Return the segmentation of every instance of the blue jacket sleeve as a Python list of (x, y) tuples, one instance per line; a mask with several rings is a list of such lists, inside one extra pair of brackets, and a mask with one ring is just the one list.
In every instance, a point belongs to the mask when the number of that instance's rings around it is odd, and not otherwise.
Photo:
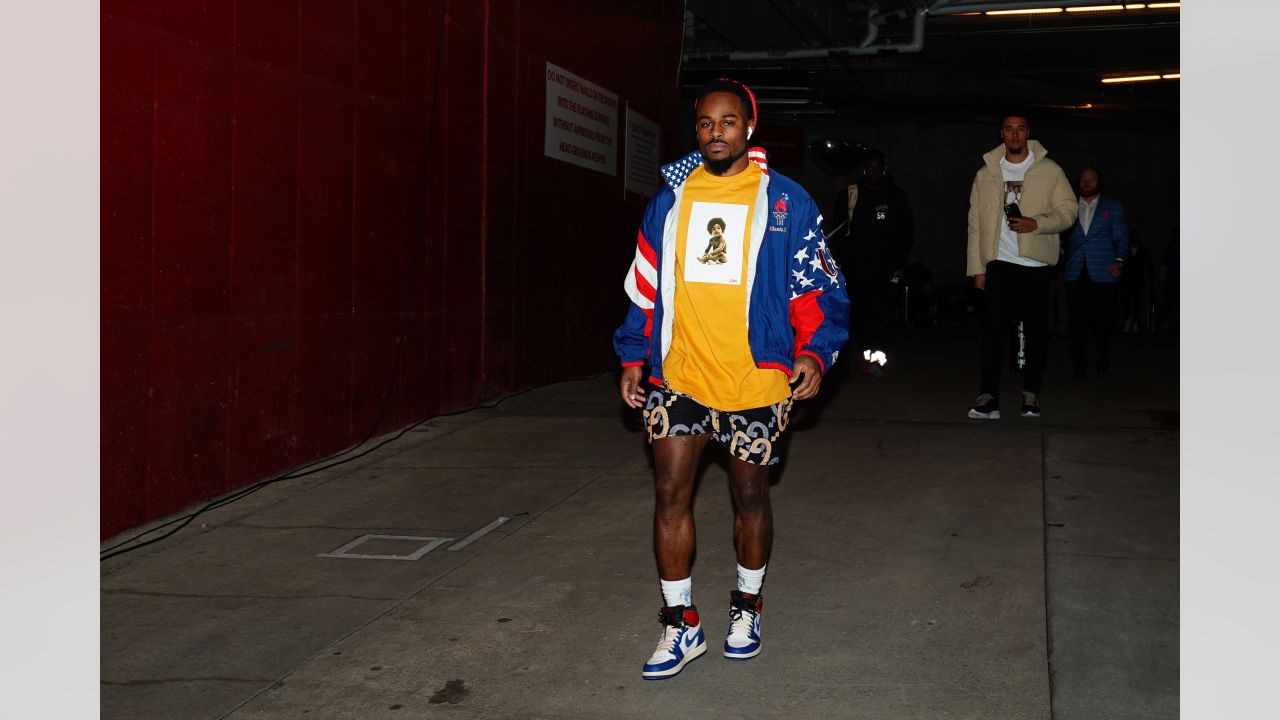
[(797, 220), (791, 227), (790, 321), (796, 333), (795, 356), (810, 355), (817, 360), (824, 373), (835, 363), (848, 338), (849, 301), (843, 274), (832, 256), (822, 230), (822, 218), (811, 198), (806, 195), (796, 199)]
[(635, 305), (631, 304), (622, 323), (613, 334), (613, 344), (615, 352), (623, 366), (641, 365), (646, 362), (650, 346), (651, 328), (651, 310), (648, 314)]
[(651, 347), (654, 310), (658, 284), (659, 252), (661, 245), (661, 235), (665, 214), (664, 207), (670, 204), (666, 197), (671, 191), (665, 186), (648, 204), (637, 235), (635, 255), (624, 279), (623, 286), (630, 302), (625, 318), (614, 334), (613, 341), (615, 352), (624, 366), (641, 365), (648, 359)]
[(1113, 259), (1117, 259), (1123, 262), (1128, 258), (1128, 235), (1126, 218), (1121, 203), (1116, 203), (1114, 208), (1113, 227), (1113, 234), (1115, 253)]

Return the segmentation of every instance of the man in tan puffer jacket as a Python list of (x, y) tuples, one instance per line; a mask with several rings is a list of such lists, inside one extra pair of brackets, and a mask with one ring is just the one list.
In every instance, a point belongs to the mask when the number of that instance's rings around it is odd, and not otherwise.
[(1025, 417), (1040, 417), (1039, 394), (1045, 365), (1050, 269), (1060, 258), (1059, 233), (1071, 227), (1079, 210), (1072, 188), (1061, 168), (1047, 157), (1047, 151), (1038, 141), (1030, 140), (1027, 118), (1013, 114), (1001, 120), (1001, 144), (984, 155), (984, 166), (977, 171), (971, 190), (968, 224), (967, 274), (974, 277), (975, 287), (985, 292), (986, 314), (982, 329), (980, 394), (967, 415), (976, 419), (999, 419), (999, 376), (1011, 322), (1022, 321), (1025, 340), (1025, 362), (1021, 414)]

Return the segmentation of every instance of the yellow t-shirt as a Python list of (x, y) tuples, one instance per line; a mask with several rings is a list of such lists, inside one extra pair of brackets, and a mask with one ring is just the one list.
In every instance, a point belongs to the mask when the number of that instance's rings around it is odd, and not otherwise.
[(786, 374), (776, 369), (758, 369), (749, 349), (746, 309), (746, 272), (754, 206), (762, 172), (757, 164), (749, 162), (747, 170), (730, 177), (716, 177), (700, 166), (686, 180), (680, 205), (676, 237), (674, 322), (671, 346), (663, 362), (663, 377), (672, 390), (691, 396), (700, 403), (719, 410), (732, 411), (773, 405), (791, 396)]

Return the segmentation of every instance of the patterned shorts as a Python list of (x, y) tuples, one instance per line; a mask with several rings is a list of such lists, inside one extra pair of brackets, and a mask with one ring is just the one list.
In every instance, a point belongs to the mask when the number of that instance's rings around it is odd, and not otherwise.
[(792, 405), (791, 397), (769, 406), (729, 412), (706, 407), (687, 395), (663, 389), (652, 389), (648, 396), (643, 414), (650, 443), (663, 438), (712, 434), (716, 442), (726, 448), (733, 457), (748, 463), (762, 465), (775, 465), (781, 460), (785, 434)]

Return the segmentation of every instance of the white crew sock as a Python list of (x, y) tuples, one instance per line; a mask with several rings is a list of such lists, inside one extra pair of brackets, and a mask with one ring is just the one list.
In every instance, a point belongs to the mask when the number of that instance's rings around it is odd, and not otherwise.
[(682, 580), (670, 581), (660, 579), (661, 587), (665, 603), (669, 607), (673, 607), (682, 605), (687, 607), (691, 605), (691, 590), (692, 586), (691, 577)]
[(746, 594), (756, 595), (760, 592), (767, 566), (767, 564), (755, 570), (747, 569), (740, 565), (737, 565), (737, 582), (738, 590)]

